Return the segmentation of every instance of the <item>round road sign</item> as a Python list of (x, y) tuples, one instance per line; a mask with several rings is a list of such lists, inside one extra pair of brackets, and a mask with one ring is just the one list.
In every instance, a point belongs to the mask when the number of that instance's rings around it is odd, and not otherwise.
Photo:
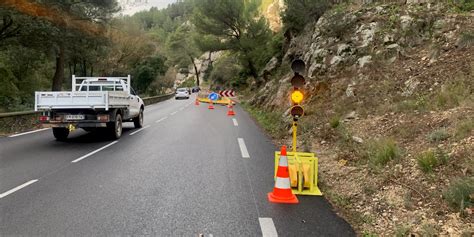
[(208, 98), (211, 100), (216, 101), (218, 98), (219, 97), (217, 93), (211, 92), (213, 93), (209, 94)]

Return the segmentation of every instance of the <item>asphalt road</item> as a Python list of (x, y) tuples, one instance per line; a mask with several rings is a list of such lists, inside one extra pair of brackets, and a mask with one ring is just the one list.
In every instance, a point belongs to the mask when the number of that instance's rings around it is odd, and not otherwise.
[[(192, 100), (170, 100), (145, 108), (145, 129), (135, 130), (132, 123), (125, 125), (123, 137), (115, 143), (99, 133), (87, 133), (80, 130), (74, 131), (66, 142), (59, 142), (53, 138), (51, 129), (14, 137), (0, 137), (0, 236), (10, 235), (35, 236), (88, 236), (133, 235), (171, 236), (277, 236), (355, 236), (354, 231), (345, 221), (337, 216), (327, 201), (323, 197), (299, 196), (300, 204), (294, 205), (275, 204), (267, 202), (267, 193), (273, 189), (273, 154), (276, 148), (271, 141), (245, 112), (237, 105), (235, 121), (226, 115), (227, 107), (217, 106), (215, 110), (208, 110), (206, 105), (195, 106)], [(244, 141), (249, 158), (244, 158), (238, 138)]]

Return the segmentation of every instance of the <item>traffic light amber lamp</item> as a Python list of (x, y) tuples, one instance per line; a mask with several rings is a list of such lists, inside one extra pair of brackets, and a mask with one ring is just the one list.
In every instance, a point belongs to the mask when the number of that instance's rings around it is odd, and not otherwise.
[(299, 90), (294, 90), (291, 94), (291, 101), (295, 104), (299, 104), (303, 101), (304, 97), (303, 93)]

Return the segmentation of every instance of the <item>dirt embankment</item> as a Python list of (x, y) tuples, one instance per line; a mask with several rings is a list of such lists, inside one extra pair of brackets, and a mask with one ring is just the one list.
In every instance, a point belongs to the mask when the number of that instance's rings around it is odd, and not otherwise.
[(300, 58), (306, 60), (308, 82), (306, 89), (305, 115), (300, 124), (300, 149), (314, 151), (320, 158), (320, 185), (326, 196), (354, 226), (361, 235), (404, 236), (411, 234), (418, 236), (473, 236), (474, 175), (474, 13), (459, 13), (444, 5), (423, 4), (419, 5), (386, 5), (356, 8), (349, 6), (339, 7), (326, 14), (316, 23), (308, 28), (305, 34), (294, 39), (280, 67), (273, 71), (273, 80), (268, 81), (265, 86), (254, 90), (248, 100), (249, 105), (260, 110), (257, 115), (262, 123), (281, 143), (290, 144), (289, 135), (288, 98), (290, 73), (288, 65), (292, 58)]

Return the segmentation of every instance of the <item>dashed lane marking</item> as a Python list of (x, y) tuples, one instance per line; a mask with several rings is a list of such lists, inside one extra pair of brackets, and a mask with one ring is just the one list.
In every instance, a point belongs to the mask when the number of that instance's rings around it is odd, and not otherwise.
[(134, 135), (139, 132), (144, 131), (142, 130), (146, 129), (150, 127), (150, 125), (148, 125), (140, 129), (138, 129), (138, 130), (133, 132), (129, 134), (130, 136)]
[(51, 128), (45, 128), (37, 130), (21, 133), (8, 136), (11, 138), (20, 136), (34, 133), (39, 132), (50, 129)]
[(263, 237), (277, 237), (278, 235), (273, 221), (272, 218), (259, 218), (259, 221)]
[(234, 118), (232, 119), (234, 126), (236, 126), (237, 128), (238, 124), (238, 123), (236, 119)]
[(77, 159), (72, 161), (72, 163), (76, 163), (88, 157), (93, 155), (94, 154), (103, 150), (117, 143), (119, 141), (115, 141), (110, 143), (109, 144), (102, 147), (83, 156)]
[(241, 152), (243, 158), (250, 158), (247, 148), (245, 144), (245, 142), (243, 138), (238, 138), (238, 141)]
[(169, 117), (165, 117), (160, 119), (156, 121), (155, 122), (155, 123), (159, 123), (167, 119)]
[(38, 179), (34, 179), (36, 180), (31, 180), (10, 190), (1, 194), (0, 195), (0, 199), (1, 199), (13, 193), (30, 185), (38, 181)]

